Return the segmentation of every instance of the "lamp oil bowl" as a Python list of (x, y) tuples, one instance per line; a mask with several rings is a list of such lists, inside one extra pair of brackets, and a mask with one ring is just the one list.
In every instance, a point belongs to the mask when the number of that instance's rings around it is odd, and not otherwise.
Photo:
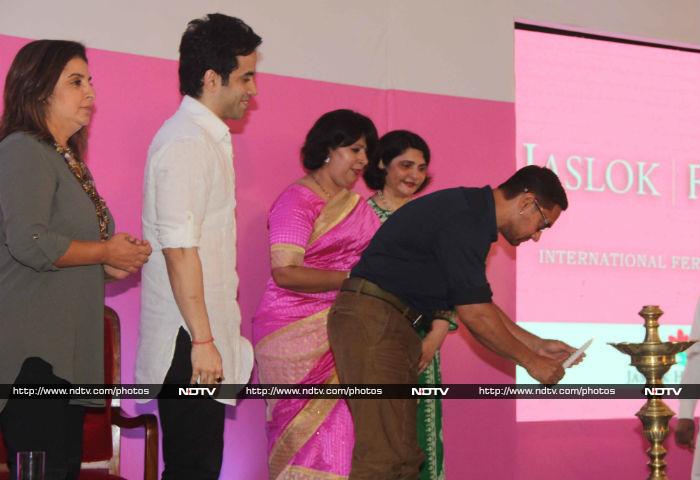
[[(658, 332), (659, 319), (664, 312), (657, 306), (644, 306), (638, 314), (643, 317), (646, 331), (644, 342), (640, 343), (609, 343), (615, 348), (631, 357), (631, 364), (646, 378), (646, 387), (658, 387), (663, 385), (662, 378), (674, 363), (676, 355), (692, 346), (696, 341), (672, 342), (661, 342)], [(665, 458), (666, 450), (662, 444), (668, 434), (668, 428), (669, 420), (676, 414), (662, 401), (661, 396), (648, 395), (646, 403), (636, 414), (643, 424), (643, 433), (652, 446), (648, 450), (650, 474), (647, 480), (667, 480)]]

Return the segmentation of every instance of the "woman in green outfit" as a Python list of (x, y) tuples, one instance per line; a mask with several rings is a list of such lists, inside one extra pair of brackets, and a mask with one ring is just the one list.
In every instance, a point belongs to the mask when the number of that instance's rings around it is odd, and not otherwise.
[[(370, 160), (364, 174), (365, 183), (376, 192), (368, 201), (382, 222), (426, 187), (429, 183), (428, 168), (430, 161), (430, 151), (425, 141), (417, 134), (404, 130), (395, 130), (384, 135), (379, 142), (378, 154)], [(417, 412), (418, 441), (425, 454), (425, 460), (421, 468), (420, 480), (441, 480), (445, 478), (442, 433), (442, 415), (440, 399), (420, 399)], [(457, 328), (453, 318), (453, 312), (446, 312), (444, 318), (435, 318), (430, 328), (417, 330), (423, 340), (421, 357), (419, 365), (420, 374), (418, 383), (434, 385), (441, 383), (439, 349), (448, 332)]]

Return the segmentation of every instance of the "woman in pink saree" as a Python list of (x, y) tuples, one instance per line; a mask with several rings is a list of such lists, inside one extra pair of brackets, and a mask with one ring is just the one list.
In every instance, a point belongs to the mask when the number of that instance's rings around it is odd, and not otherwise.
[[(349, 110), (337, 110), (325, 114), (318, 119), (307, 135), (302, 151), (303, 164), (308, 174), (285, 189), (272, 206), (268, 222), (271, 253), (271, 276), (253, 321), (255, 352), (260, 382), (268, 384), (337, 384), (338, 380), (326, 330), (327, 315), (342, 283), (379, 226), (379, 221), (369, 205), (356, 193), (350, 190), (361, 176), (378, 143), (376, 129), (369, 118)], [(349, 476), (354, 438), (352, 419), (345, 401), (337, 399), (286, 399), (267, 401), (267, 423), (269, 476), (270, 480), (345, 479)]]

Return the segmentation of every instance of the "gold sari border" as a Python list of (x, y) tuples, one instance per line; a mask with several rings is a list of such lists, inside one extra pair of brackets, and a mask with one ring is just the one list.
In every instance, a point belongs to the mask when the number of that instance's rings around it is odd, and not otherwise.
[[(270, 479), (280, 480), (289, 463), (297, 452), (306, 444), (326, 419), (337, 403), (339, 399), (311, 399), (293, 419), (287, 426), (278, 439), (270, 453), (269, 460)], [(328, 385), (339, 383), (337, 374), (334, 370), (324, 384)]]
[(304, 264), (305, 248), (292, 244), (275, 244), (270, 247), (270, 262), (272, 271), (278, 268), (290, 266), (301, 266)]
[(294, 465), (291, 465), (282, 473), (284, 480), (348, 480), (347, 476), (317, 470), (306, 467)]
[(308, 243), (309, 246), (328, 232), (346, 218), (349, 213), (353, 210), (360, 200), (360, 196), (357, 193), (344, 189), (330, 199), (323, 208), (319, 216), (314, 223), (314, 228)]
[(302, 247), (296, 244), (284, 243), (278, 243), (271, 245), (270, 249), (272, 252), (277, 251), (291, 251), (291, 252), (304, 254), (307, 251)]
[[(330, 308), (321, 311), (279, 329), (263, 338), (256, 346), (254, 351), (258, 367), (259, 380), (263, 383), (285, 383), (296, 384), (304, 378), (305, 373), (294, 374), (297, 370), (287, 368), (288, 354), (284, 349), (280, 350), (280, 344), (288, 345), (296, 341), (303, 335), (317, 338), (315, 333), (323, 329), (323, 340), (319, 339), (318, 345), (308, 345), (309, 350), (302, 352), (296, 352), (297, 356), (296, 361), (302, 363), (308, 368), (312, 368), (329, 349), (329, 343), (325, 332), (327, 317)], [(279, 399), (266, 399), (268, 416), (269, 416)], [(285, 374), (281, 374), (280, 369), (284, 369)]]
[(257, 354), (257, 350), (265, 350), (269, 343), (274, 341), (281, 337), (289, 334), (296, 330), (306, 327), (306, 325), (326, 318), (331, 308), (327, 308), (279, 329), (274, 332), (269, 334), (259, 341), (255, 349)]

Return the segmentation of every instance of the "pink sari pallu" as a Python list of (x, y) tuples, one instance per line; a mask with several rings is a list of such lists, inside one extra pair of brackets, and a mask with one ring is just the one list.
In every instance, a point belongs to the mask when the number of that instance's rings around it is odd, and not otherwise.
[[(257, 343), (255, 350), (260, 382), (267, 384), (338, 384), (338, 379), (327, 335), (327, 316), (337, 292), (305, 293), (282, 289), (269, 280), (267, 290), (255, 316), (254, 324)], [(352, 421), (346, 401), (336, 399), (282, 399), (267, 401), (267, 424), (269, 463), (269, 479), (274, 480), (346, 479), (349, 475), (354, 437)], [(287, 249), (304, 253), (304, 266), (332, 270), (349, 270), (357, 261), (379, 225), (376, 215), (356, 193), (343, 190), (322, 207), (312, 226), (305, 248), (296, 243), (274, 243), (271, 249)], [(309, 190), (297, 185), (291, 187), (297, 191), (281, 195), (278, 201), (294, 201), (297, 196), (306, 196), (304, 202), (324, 202), (320, 199), (309, 197)], [(272, 217), (276, 210), (274, 206), (271, 215), (271, 238), (272, 234)]]

